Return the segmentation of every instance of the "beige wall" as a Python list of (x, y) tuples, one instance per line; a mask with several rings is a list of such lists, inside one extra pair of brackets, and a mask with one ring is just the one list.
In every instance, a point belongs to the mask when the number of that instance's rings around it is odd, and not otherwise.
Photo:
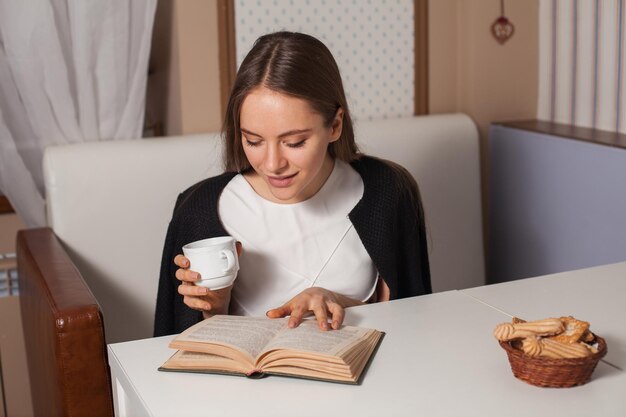
[(490, 26), (500, 14), (499, 2), (491, 0), (430, 0), (429, 5), (429, 67), (430, 83), (429, 102), (431, 113), (462, 112), (468, 114), (478, 126), (481, 144), (481, 159), (484, 225), (487, 226), (488, 206), (487, 186), (489, 173), (488, 158), (488, 132), (490, 124), (497, 121), (532, 119), (536, 118), (538, 90), (538, 0), (510, 0), (506, 2), (505, 14), (515, 26), (514, 35), (502, 46), (491, 36)]
[[(500, 46), (491, 35), (490, 26), (499, 15), (499, 3), (492, 0), (430, 0), (429, 5), (429, 105), (431, 113), (462, 112), (469, 114), (477, 123), (484, 145), (489, 125), (492, 121), (535, 117), (537, 102), (538, 26), (538, 0), (510, 0), (506, 2), (506, 14), (515, 26), (515, 35), (506, 43)], [(153, 42), (148, 107), (155, 116), (164, 122), (164, 134), (171, 135), (215, 131), (221, 127), (221, 113), (219, 83), (217, 0), (161, 0), (158, 5)]]
[[(19, 416), (30, 416), (33, 412), (23, 336), (19, 298), (14, 296), (0, 298), (0, 367), (2, 371), (0, 381), (0, 391), (4, 392), (4, 404), (8, 417)], [(15, 253), (15, 238), (18, 230), (26, 227), (16, 214), (1, 214), (0, 219), (0, 253)], [(15, 261), (0, 261), (0, 268), (16, 268)], [(0, 417), (3, 415), (2, 398), (0, 398)]]
[(177, 0), (177, 22), (185, 22), (179, 25), (179, 62), (181, 86), (182, 128), (182, 133), (195, 133), (220, 130), (221, 124), (220, 87), (219, 73), (218, 42), (217, 0)]
[[(429, 4), (429, 61), (430, 90), (429, 103), (431, 114), (460, 111), (467, 113), (475, 120), (484, 139), (491, 121), (535, 117), (537, 102), (538, 29), (538, 0), (510, 0), (506, 2), (506, 13), (515, 26), (515, 35), (502, 46), (491, 37), (490, 26), (499, 15), (499, 3), (492, 0), (431, 0)], [(157, 12), (151, 62), (151, 80), (155, 86), (151, 91), (162, 90), (161, 94), (150, 98), (148, 108), (159, 107), (158, 114), (165, 123), (165, 133), (169, 135), (213, 131), (220, 129), (221, 117), (219, 82), (217, 13), (217, 0), (161, 0)]]
[(0, 214), (0, 253), (4, 253), (15, 252), (15, 239), (17, 231), (25, 227), (21, 220), (20, 220), (16, 214), (11, 213), (9, 214)]
[(515, 34), (504, 45), (500, 45), (491, 35), (490, 26), (499, 15), (499, 3), (492, 0), (435, 0), (429, 2), (430, 84), (430, 108), (432, 113), (459, 111), (469, 114), (478, 124), (482, 139), (486, 139), (490, 122), (526, 118), (535, 118), (537, 105), (538, 61), (538, 0), (515, 0), (506, 2), (506, 15), (515, 26)]
[(429, 113), (446, 113), (459, 111), (459, 78), (461, 74), (458, 61), (460, 24), (458, 0), (430, 0), (429, 6)]
[(218, 131), (221, 126), (221, 118), (218, 47), (217, 0), (160, 0), (156, 13), (150, 64), (151, 70), (148, 87), (147, 110), (147, 119), (151, 118), (162, 122), (163, 134), (169, 136), (185, 134)]
[(11, 417), (32, 416), (33, 412), (30, 388), (23, 337), (19, 298), (14, 296), (0, 298), (0, 357), (2, 369), (2, 378), (7, 416)]

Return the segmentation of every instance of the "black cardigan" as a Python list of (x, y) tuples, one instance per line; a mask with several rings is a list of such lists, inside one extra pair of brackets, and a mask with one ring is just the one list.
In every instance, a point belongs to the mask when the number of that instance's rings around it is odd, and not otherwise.
[[(363, 156), (350, 164), (363, 177), (364, 191), (362, 198), (349, 214), (349, 218), (378, 271), (389, 287), (392, 299), (421, 295), (431, 293), (430, 275), (425, 228), (423, 223), (417, 220), (423, 216), (419, 192), (404, 170), (372, 157)], [(199, 182), (179, 195), (168, 229), (163, 252), (157, 298), (154, 328), (154, 335), (158, 336), (179, 333), (202, 319), (202, 313), (187, 307), (176, 290), (180, 282), (175, 277), (176, 266), (173, 262), (174, 257), (182, 252), (182, 246), (190, 242), (207, 238), (228, 235), (218, 216), (218, 202), (221, 192), (237, 173), (228, 172)]]

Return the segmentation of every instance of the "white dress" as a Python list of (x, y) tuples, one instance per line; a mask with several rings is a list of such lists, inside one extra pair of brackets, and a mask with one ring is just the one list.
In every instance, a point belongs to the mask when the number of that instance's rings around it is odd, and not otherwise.
[(347, 215), (363, 196), (363, 182), (359, 174), (347, 163), (336, 160), (331, 174), (320, 190), (310, 199), (295, 204), (281, 204), (269, 201), (258, 195), (241, 174), (231, 180), (220, 196), (218, 208), (220, 219), (226, 231), (242, 243), (243, 253), (239, 260), (240, 270), (232, 292), (231, 313), (241, 315), (262, 316), (270, 309), (280, 306), (305, 289), (313, 286), (321, 287), (354, 299), (365, 301), (370, 298), (376, 287), (377, 271)]

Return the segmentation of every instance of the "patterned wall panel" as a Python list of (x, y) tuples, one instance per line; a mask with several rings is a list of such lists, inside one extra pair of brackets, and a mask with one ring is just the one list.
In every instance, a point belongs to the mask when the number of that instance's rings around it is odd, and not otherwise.
[(624, 32), (625, 0), (540, 0), (540, 45), (538, 118), (545, 120), (591, 128), (626, 133), (626, 106), (624, 102), (624, 79), (626, 75), (624, 67)]
[(412, 115), (414, 110), (414, 0), (235, 0), (235, 28), (237, 63), (238, 67), (257, 38), (263, 34), (279, 30), (299, 31), (316, 36), (327, 45), (337, 60), (353, 115), (355, 119), (391, 118)]

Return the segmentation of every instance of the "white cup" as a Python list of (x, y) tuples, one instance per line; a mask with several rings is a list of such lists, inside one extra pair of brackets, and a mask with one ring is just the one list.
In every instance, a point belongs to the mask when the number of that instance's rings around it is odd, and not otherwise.
[(199, 273), (201, 280), (195, 282), (196, 285), (215, 290), (227, 287), (233, 284), (239, 270), (239, 266), (235, 238), (228, 236), (223, 236), (196, 241), (183, 246), (183, 251), (184, 255), (190, 262), (190, 269)]

